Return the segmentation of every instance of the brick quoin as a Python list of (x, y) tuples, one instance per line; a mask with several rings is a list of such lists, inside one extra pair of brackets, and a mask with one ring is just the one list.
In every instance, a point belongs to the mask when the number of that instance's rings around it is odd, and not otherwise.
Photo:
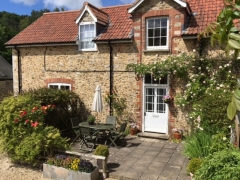
[(47, 88), (48, 86), (48, 84), (51, 83), (64, 83), (72, 85), (71, 86), (71, 90), (74, 91), (75, 89), (74, 84), (75, 86), (75, 81), (71, 80), (72, 79), (60, 78), (51, 78), (44, 80), (44, 81), (46, 85)]

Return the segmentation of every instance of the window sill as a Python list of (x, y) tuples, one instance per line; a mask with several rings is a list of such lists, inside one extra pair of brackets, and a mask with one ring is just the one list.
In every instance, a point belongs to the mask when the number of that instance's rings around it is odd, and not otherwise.
[(169, 49), (152, 49), (150, 50), (143, 50), (144, 53), (157, 52), (169, 52), (171, 50)]
[(86, 52), (96, 52), (98, 50), (96, 49), (78, 49), (79, 51)]

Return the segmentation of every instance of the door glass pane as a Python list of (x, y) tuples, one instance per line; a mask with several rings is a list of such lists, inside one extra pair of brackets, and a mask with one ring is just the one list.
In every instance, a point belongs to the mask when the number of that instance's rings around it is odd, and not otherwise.
[(166, 96), (166, 89), (157, 89), (157, 113), (165, 113), (166, 109), (166, 105), (163, 101), (162, 99), (165, 94)]
[(147, 88), (146, 91), (146, 102), (145, 106), (146, 108), (146, 112), (154, 112), (154, 88)]

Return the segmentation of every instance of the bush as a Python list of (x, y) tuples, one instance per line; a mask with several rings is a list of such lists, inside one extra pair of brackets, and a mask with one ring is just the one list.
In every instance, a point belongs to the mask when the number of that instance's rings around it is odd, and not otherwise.
[(190, 172), (194, 174), (196, 171), (197, 170), (201, 167), (202, 161), (202, 159), (198, 158), (193, 158), (189, 161), (188, 165), (187, 170), (189, 174)]
[(60, 134), (59, 130), (51, 126), (46, 126), (45, 119), (49, 112), (54, 111), (55, 106), (49, 105), (45, 106), (41, 106), (41, 102), (35, 100), (29, 93), (24, 95), (20, 95), (16, 97), (8, 97), (4, 99), (0, 105), (0, 134), (2, 143), (0, 148), (7, 152), (7, 153), (12, 160), (20, 162), (26, 164), (30, 164), (35, 165), (43, 154), (49, 156), (53, 155), (53, 150), (59, 149), (64, 150), (68, 148), (68, 142), (66, 138), (62, 138)]
[(187, 157), (192, 158), (203, 158), (209, 155), (210, 151), (210, 148), (212, 144), (212, 137), (209, 132), (203, 131), (198, 131), (194, 133), (191, 136), (187, 137), (184, 143), (184, 153)]
[(109, 151), (108, 146), (104, 145), (98, 145), (94, 152), (95, 155), (107, 157), (109, 156)]
[(239, 150), (222, 150), (224, 151), (215, 152), (214, 154), (210, 155), (205, 159), (204, 160), (200, 168), (196, 171), (194, 176), (196, 180), (239, 180), (240, 174), (240, 154)]

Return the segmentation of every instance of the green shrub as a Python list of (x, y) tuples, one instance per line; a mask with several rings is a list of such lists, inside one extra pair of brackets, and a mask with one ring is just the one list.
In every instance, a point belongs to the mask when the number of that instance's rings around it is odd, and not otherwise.
[(239, 180), (240, 176), (240, 154), (239, 150), (222, 150), (224, 151), (219, 151), (205, 158), (200, 168), (196, 171), (194, 176), (196, 180)]
[(109, 151), (108, 146), (104, 145), (98, 145), (94, 152), (95, 155), (107, 157), (109, 156)]
[(61, 149), (62, 150), (68, 148), (68, 140), (60, 136), (59, 130), (51, 126), (46, 126), (45, 119), (49, 112), (54, 111), (55, 107), (54, 105), (41, 106), (41, 102), (35, 100), (32, 96), (28, 94), (24, 94), (16, 97), (8, 97), (4, 99), (0, 105), (0, 134), (2, 143), (0, 148), (7, 152), (7, 153), (12, 160), (27, 164), (31, 164), (33, 165), (38, 162), (40, 156), (44, 154), (48, 156), (53, 155), (53, 150)]
[(196, 171), (197, 170), (201, 167), (202, 161), (202, 159), (198, 158), (193, 158), (189, 161), (187, 169), (189, 175), (190, 172), (194, 174)]
[(187, 157), (192, 158), (203, 158), (209, 155), (210, 151), (210, 148), (212, 144), (212, 137), (209, 132), (203, 131), (198, 131), (194, 133), (191, 136), (187, 137), (184, 143), (184, 153)]
[(220, 132), (212, 136), (212, 144), (210, 148), (210, 153), (212, 154), (219, 151), (224, 150), (230, 149), (234, 149), (234, 147), (230, 142), (229, 137), (227, 137), (227, 136), (224, 132)]

